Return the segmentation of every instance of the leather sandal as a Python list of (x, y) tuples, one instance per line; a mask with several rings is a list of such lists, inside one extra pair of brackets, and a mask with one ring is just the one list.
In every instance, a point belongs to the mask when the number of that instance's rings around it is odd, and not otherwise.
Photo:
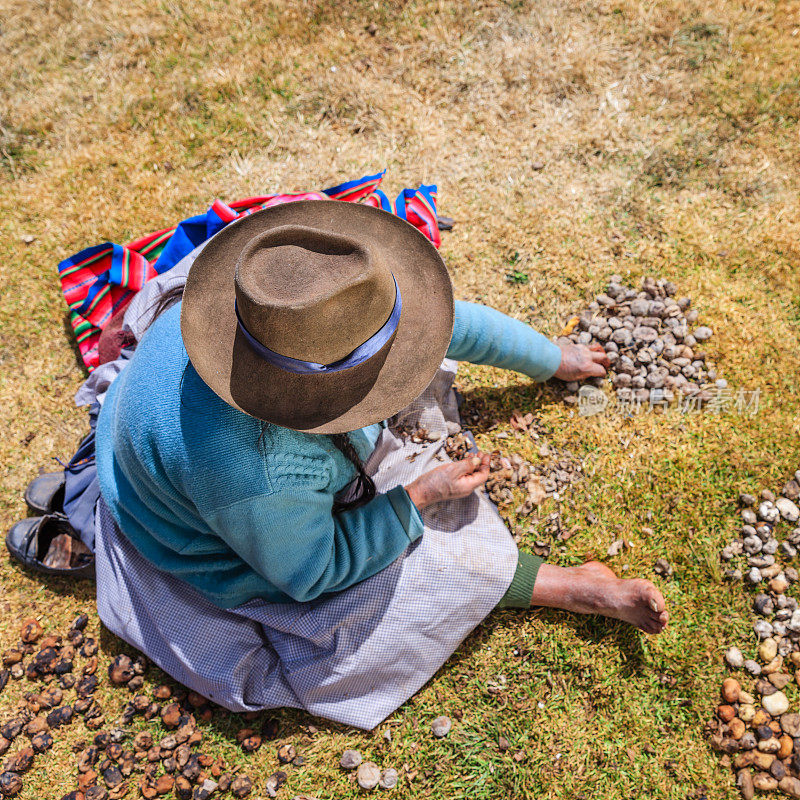
[(56, 513), (38, 517), (27, 518), (16, 523), (9, 531), (6, 537), (6, 545), (10, 555), (25, 567), (44, 574), (78, 578), (94, 578), (94, 555), (81, 540), (64, 515)]
[(63, 512), (65, 481), (64, 471), (41, 474), (31, 482), (26, 489), (24, 495), (25, 502), (34, 514), (45, 515), (55, 512)]

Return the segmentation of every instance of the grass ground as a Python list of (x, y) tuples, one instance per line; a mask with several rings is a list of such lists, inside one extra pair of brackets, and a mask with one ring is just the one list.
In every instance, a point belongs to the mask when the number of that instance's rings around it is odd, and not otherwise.
[[(778, 488), (800, 464), (798, 373), (800, 369), (800, 140), (800, 3), (795, 0), (615, 0), (312, 2), (0, 0), (0, 399), (4, 423), (0, 446), (0, 519), (4, 528), (25, 513), (21, 493), (31, 476), (71, 453), (86, 424), (70, 398), (84, 377), (69, 338), (55, 268), (58, 260), (91, 243), (126, 240), (206, 208), (212, 198), (321, 187), (386, 167), (388, 188), (436, 181), (441, 211), (457, 220), (442, 247), (460, 297), (483, 300), (552, 334), (610, 274), (667, 276), (691, 296), (716, 334), (710, 346), (731, 386), (762, 390), (757, 414), (577, 418), (556, 402), (553, 393), (489, 368), (464, 368), (461, 383), (504, 423), (478, 438), (490, 448), (514, 408), (533, 410), (553, 428), (553, 441), (585, 456), (590, 477), (563, 512), (578, 531), (553, 559), (573, 564), (622, 535), (636, 546), (608, 563), (651, 578), (654, 559), (664, 555), (676, 568), (671, 579), (656, 578), (671, 605), (672, 621), (665, 635), (650, 640), (617, 624), (554, 613), (493, 615), (423, 690), (372, 733), (360, 733), (282, 711), (282, 735), (308, 757), (281, 793), (344, 799), (358, 793), (335, 765), (345, 746), (417, 774), (394, 793), (402, 797), (719, 798), (735, 796), (732, 780), (702, 739), (702, 725), (714, 706), (724, 647), (735, 642), (752, 651), (746, 592), (720, 583), (717, 551), (734, 532), (733, 498), (740, 489)], [(32, 579), (4, 557), (0, 559), (0, 647), (14, 643), (20, 620), (34, 613), (47, 628), (64, 628), (78, 609), (92, 608), (92, 587)], [(76, 785), (72, 741), (87, 737), (78, 723), (34, 766), (22, 798), (56, 798)], [(278, 766), (273, 747), (244, 759), (231, 738), (239, 722), (222, 713), (205, 727), (214, 752), (241, 763), (261, 781)], [(432, 742), (426, 725), (435, 715), (463, 711), (449, 739)], [(24, 687), (13, 683), (0, 696), (0, 717), (5, 720)], [(101, 652), (104, 664), (125, 646), (105, 633)], [(531, 279), (522, 286), (504, 280), (511, 263)], [(102, 688), (103, 705), (121, 708), (122, 696)], [(508, 679), (499, 696), (486, 690), (499, 673)], [(497, 749), (500, 734), (512, 743), (507, 753)]]

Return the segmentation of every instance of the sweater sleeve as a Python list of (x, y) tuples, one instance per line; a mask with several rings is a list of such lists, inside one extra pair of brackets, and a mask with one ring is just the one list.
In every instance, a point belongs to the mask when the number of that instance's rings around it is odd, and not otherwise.
[(328, 492), (296, 485), (289, 490), (252, 497), (217, 511), (209, 521), (219, 536), (253, 569), (286, 595), (298, 602), (310, 601), (324, 594), (343, 590), (377, 573), (393, 562), (410, 544), (422, 535), (423, 525), (419, 512), (402, 486), (397, 486), (360, 507), (334, 515), (331, 511), (333, 498)]
[(446, 357), (476, 364), (484, 364), (517, 371), (525, 374), (537, 381), (545, 381), (554, 375), (561, 362), (561, 351), (559, 347), (526, 324), (487, 306), (456, 300), (454, 330)]

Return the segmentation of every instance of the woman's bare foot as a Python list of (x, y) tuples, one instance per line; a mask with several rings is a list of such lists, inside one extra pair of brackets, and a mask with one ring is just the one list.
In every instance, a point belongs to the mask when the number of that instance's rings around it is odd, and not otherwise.
[(651, 634), (659, 633), (665, 628), (669, 617), (663, 595), (652, 582), (642, 579), (619, 579), (611, 569), (598, 562), (588, 562), (580, 566), (565, 568), (547, 564), (541, 566), (537, 575), (531, 606), (544, 606), (562, 609), (583, 614), (595, 614), (623, 620)]

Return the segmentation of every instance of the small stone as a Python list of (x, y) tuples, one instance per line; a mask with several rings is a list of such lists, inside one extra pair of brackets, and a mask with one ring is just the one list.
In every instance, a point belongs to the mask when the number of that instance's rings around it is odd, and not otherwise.
[(177, 797), (181, 800), (191, 800), (192, 790), (192, 784), (188, 779), (181, 775), (175, 777), (174, 786), (174, 791)]
[(742, 509), (741, 516), (742, 520), (745, 525), (754, 525), (758, 522), (755, 512), (748, 508)]
[(789, 499), (795, 501), (800, 499), (800, 483), (796, 480), (792, 478), (784, 487), (782, 494)]
[(785, 713), (780, 718), (780, 726), (784, 733), (793, 738), (800, 737), (800, 714), (796, 713)]
[(760, 740), (757, 746), (758, 750), (764, 753), (776, 755), (780, 748), (780, 743), (778, 739), (773, 736)]
[(252, 790), (252, 781), (247, 775), (239, 775), (235, 777), (231, 784), (230, 790), (233, 795), (238, 798), (243, 798), (249, 795)]
[(52, 728), (56, 728), (69, 723), (72, 719), (74, 714), (72, 707), (67, 705), (59, 708), (54, 709), (48, 714), (46, 718), (48, 725)]
[(754, 794), (754, 789), (752, 777), (750, 771), (745, 768), (740, 771), (737, 776), (737, 785), (744, 800), (753, 800)]
[(741, 719), (735, 716), (728, 724), (729, 733), (735, 740), (740, 740), (746, 730), (745, 722)]
[(756, 746), (756, 740), (754, 734), (750, 731), (746, 731), (739, 741), (739, 745), (741, 750), (753, 750)]
[(778, 691), (773, 694), (762, 698), (762, 704), (765, 710), (775, 718), (785, 713), (789, 708), (789, 702), (785, 695), (782, 691)]
[(717, 707), (717, 714), (720, 720), (725, 723), (729, 723), (736, 715), (736, 710), (731, 704), (723, 704)]
[(728, 703), (733, 703), (738, 701), (740, 691), (741, 687), (738, 681), (732, 678), (728, 678), (723, 681), (721, 692), (723, 699)]
[(39, 622), (34, 618), (30, 618), (24, 622), (20, 634), (21, 640), (25, 643), (34, 643), (38, 641), (43, 634), (43, 630)]
[(48, 732), (42, 732), (35, 735), (31, 738), (31, 745), (36, 753), (42, 753), (51, 748), (54, 742), (52, 735)]
[(752, 584), (756, 584), (760, 582), (762, 578), (760, 570), (756, 567), (752, 567), (747, 574), (747, 581)]
[(786, 774), (786, 768), (784, 764), (780, 758), (776, 758), (770, 766), (769, 771), (770, 773), (775, 779), (780, 781)]
[(791, 500), (785, 497), (781, 497), (775, 502), (775, 506), (783, 519), (791, 523), (797, 522), (800, 518), (800, 508)]
[(757, 500), (755, 496), (751, 494), (745, 493), (740, 493), (738, 499), (739, 504), (743, 507), (748, 507), (756, 505)]
[(791, 676), (785, 673), (780, 673), (776, 672), (769, 675), (769, 680), (772, 685), (781, 690), (785, 688), (792, 680)]
[(772, 592), (778, 595), (785, 593), (789, 586), (789, 583), (782, 574), (779, 574), (769, 581), (769, 587)]
[(777, 642), (773, 638), (769, 638), (762, 641), (758, 648), (759, 656), (764, 662), (770, 662), (777, 656), (778, 648)]
[(285, 744), (278, 749), (278, 758), (280, 762), (284, 764), (292, 762), (296, 756), (296, 749), (290, 744)]
[(765, 620), (758, 620), (753, 624), (753, 629), (759, 639), (765, 639), (770, 637), (775, 632), (772, 624)]
[(756, 710), (754, 704), (741, 704), (739, 708), (739, 718), (746, 723), (752, 721), (755, 716)]
[(163, 708), (161, 712), (161, 719), (164, 726), (170, 729), (177, 728), (180, 723), (181, 713), (181, 709), (179, 703), (172, 703)]
[(728, 649), (725, 656), (725, 660), (730, 667), (734, 669), (738, 669), (742, 667), (744, 663), (743, 655), (740, 649), (734, 646)]
[(17, 717), (12, 719), (0, 728), (0, 733), (4, 739), (12, 741), (21, 733), (26, 723), (26, 719), (23, 717)]
[(287, 781), (288, 777), (286, 772), (279, 770), (268, 777), (265, 782), (265, 787), (268, 795), (273, 798), (277, 796), (277, 792)]
[[(192, 796), (192, 800), (208, 800), (216, 790), (219, 784), (207, 778), (200, 786), (195, 787)], [(269, 778), (267, 781), (268, 792), (269, 790)]]
[(370, 791), (374, 789), (380, 781), (381, 776), (381, 772), (378, 766), (372, 762), (364, 762), (358, 767), (357, 774), (357, 782), (361, 788)]
[(611, 336), (611, 340), (615, 343), (623, 347), (629, 346), (632, 342), (633, 338), (631, 331), (628, 329), (623, 327), (614, 331)]
[(632, 333), (633, 338), (638, 341), (648, 343), (655, 341), (658, 337), (658, 331), (654, 328), (643, 325), (635, 327)]
[(33, 748), (29, 746), (21, 750), (8, 760), (5, 766), (6, 770), (22, 774), (28, 771), (33, 763), (35, 752)]
[(88, 623), (89, 619), (88, 615), (85, 613), (81, 613), (73, 622), (71, 628), (82, 631), (85, 629)]
[(262, 737), (253, 730), (250, 735), (241, 740), (241, 746), (244, 751), (248, 753), (257, 751), (261, 747), (262, 741)]
[(13, 797), (19, 794), (22, 789), (23, 784), (20, 776), (13, 772), (3, 772), (0, 776), (0, 793), (5, 797)]
[(753, 606), (755, 613), (761, 616), (771, 616), (774, 612), (774, 605), (772, 599), (767, 595), (762, 593), (757, 595), (754, 599)]
[(768, 696), (773, 694), (777, 691), (775, 686), (767, 680), (758, 680), (755, 687), (757, 692), (763, 697)]
[(134, 676), (133, 663), (129, 656), (120, 653), (112, 662), (109, 666), (108, 671), (109, 678), (114, 685), (123, 685), (128, 683)]
[(754, 789), (757, 791), (764, 792), (772, 791), (777, 788), (778, 784), (777, 780), (767, 773), (760, 772), (754, 775), (752, 780)]
[(703, 342), (707, 341), (711, 338), (713, 334), (712, 329), (706, 326), (700, 326), (693, 331), (693, 335), (695, 339), (699, 342)]
[(442, 738), (448, 735), (451, 729), (452, 724), (450, 718), (444, 715), (442, 715), (434, 719), (431, 723), (431, 729), (434, 735), (438, 738)]
[(398, 773), (396, 769), (391, 767), (383, 770), (381, 773), (379, 784), (380, 788), (387, 790), (395, 787), (398, 782)]
[(112, 765), (103, 770), (101, 774), (108, 788), (112, 789), (120, 785), (123, 781), (123, 776), (119, 768)]
[(654, 567), (654, 571), (659, 575), (665, 577), (670, 577), (673, 573), (673, 568), (666, 559), (662, 558), (658, 558), (655, 563)]
[(350, 749), (347, 749), (342, 755), (340, 761), (340, 766), (346, 770), (352, 770), (359, 766), (362, 762), (362, 757), (359, 751)]
[(800, 779), (793, 777), (787, 775), (779, 780), (778, 787), (780, 790), (790, 797), (795, 798), (800, 798)]

